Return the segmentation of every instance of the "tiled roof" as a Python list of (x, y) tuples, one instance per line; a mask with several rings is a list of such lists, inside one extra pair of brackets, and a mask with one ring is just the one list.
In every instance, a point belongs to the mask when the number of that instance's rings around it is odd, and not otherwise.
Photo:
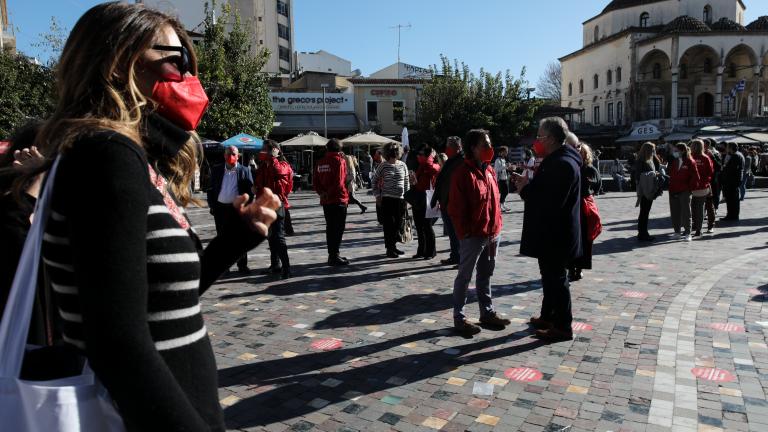
[(712, 31), (704, 22), (690, 16), (684, 15), (675, 19), (665, 26), (661, 33), (667, 34), (670, 33), (704, 33)]
[(738, 23), (726, 17), (725, 17), (710, 25), (710, 26), (713, 31), (729, 32), (733, 32), (746, 31), (746, 28)]
[(756, 20), (746, 26), (747, 29), (751, 31), (768, 31), (768, 16), (761, 16)]
[(601, 13), (606, 13), (615, 10), (648, 4), (660, 2), (666, 0), (612, 0)]

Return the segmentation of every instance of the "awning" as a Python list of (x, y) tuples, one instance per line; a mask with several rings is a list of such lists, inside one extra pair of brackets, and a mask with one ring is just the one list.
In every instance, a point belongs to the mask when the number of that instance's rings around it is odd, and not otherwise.
[(327, 144), (328, 140), (327, 138), (323, 137), (315, 132), (309, 132), (305, 134), (300, 134), (295, 137), (282, 142), (279, 144), (283, 147), (323, 147)]
[(761, 143), (768, 143), (768, 132), (752, 132), (750, 133), (745, 133), (744, 136), (754, 140)]
[(342, 140), (343, 144), (352, 146), (357, 145), (380, 146), (393, 142), (399, 143), (397, 140), (388, 138), (377, 134), (373, 132), (364, 132), (366, 133), (357, 134)]
[(732, 142), (738, 144), (757, 144), (759, 141), (752, 139), (739, 135), (702, 135), (698, 138), (706, 138), (715, 140), (715, 142), (720, 143), (727, 143)]
[(637, 142), (642, 141), (657, 140), (663, 135), (656, 125), (650, 123), (634, 124), (632, 131), (629, 135), (616, 139), (616, 142)]
[[(324, 115), (320, 113), (286, 114), (277, 113), (275, 121), (281, 125), (274, 128), (271, 133), (273, 135), (292, 135), (314, 131), (318, 131), (322, 132), (324, 129)], [(353, 113), (327, 113), (327, 130), (329, 134), (352, 134), (359, 131), (359, 127), (356, 115)]]
[(663, 135), (660, 133), (655, 133), (653, 134), (637, 135), (633, 135), (633, 134), (616, 139), (615, 143), (616, 142), (634, 142), (647, 141), (651, 141), (659, 139)]
[(675, 133), (670, 133), (670, 134), (663, 137), (664, 141), (669, 142), (688, 141), (692, 139), (693, 137), (693, 133), (679, 132), (673, 132)]
[(243, 133), (241, 133), (226, 140), (221, 143), (221, 146), (224, 147), (234, 146), (241, 150), (260, 150), (263, 146), (263, 140), (259, 138)]

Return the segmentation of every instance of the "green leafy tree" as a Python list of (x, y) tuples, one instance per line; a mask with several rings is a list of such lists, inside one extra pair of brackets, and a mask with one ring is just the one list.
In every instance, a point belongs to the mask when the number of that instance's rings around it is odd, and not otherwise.
[(513, 77), (510, 72), (493, 74), (481, 69), (478, 75), (471, 73), (467, 65), (456, 61), (452, 64), (446, 57), (441, 56), (441, 68), (434, 67), (435, 71), (440, 71), (425, 86), (418, 104), (418, 116), (414, 126), (418, 129), (421, 140), (442, 149), (447, 137), (454, 135), (463, 136), (469, 129), (482, 128), (489, 130), (493, 145), (510, 144), (529, 131), (533, 124), (535, 112), (541, 103), (535, 100), (529, 100), (527, 96), (528, 83), (525, 79), (525, 69), (522, 70), (519, 78)]
[(262, 49), (255, 54), (251, 53), (249, 23), (242, 23), (239, 14), (227, 4), (222, 5), (219, 13), (214, 14), (217, 3), (213, 2), (209, 8), (206, 3), (206, 14), (204, 36), (197, 48), (200, 78), (210, 100), (210, 106), (198, 129), (200, 135), (208, 138), (222, 140), (242, 132), (257, 136), (266, 136), (273, 127), (274, 117), (269, 96), (268, 83), (269, 75), (261, 71), (271, 55), (268, 50)]
[(54, 75), (51, 68), (38, 64), (32, 60), (20, 54), (10, 53), (0, 53), (0, 102), (0, 139), (7, 139), (15, 129), (31, 118), (46, 118), (52, 111), (54, 107)]

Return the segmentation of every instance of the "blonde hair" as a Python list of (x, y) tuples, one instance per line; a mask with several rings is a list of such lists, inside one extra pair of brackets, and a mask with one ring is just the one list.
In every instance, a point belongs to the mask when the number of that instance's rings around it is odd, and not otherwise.
[[(154, 103), (143, 96), (138, 87), (135, 68), (142, 54), (155, 43), (161, 30), (169, 25), (175, 30), (183, 46), (189, 51), (190, 73), (197, 75), (197, 62), (192, 43), (182, 25), (176, 20), (162, 13), (137, 4), (110, 2), (92, 7), (78, 20), (66, 42), (56, 72), (56, 82), (58, 101), (54, 112), (41, 128), (35, 142), (51, 160), (43, 169), (47, 169), (58, 153), (67, 151), (79, 137), (101, 130), (114, 131), (127, 137), (144, 148), (141, 130), (143, 111), (154, 107)], [(161, 161), (162, 171), (167, 178), (170, 190), (184, 206), (193, 201), (189, 187), (199, 160), (198, 148), (199, 140), (194, 133), (175, 158)]]
[(583, 160), (586, 165), (592, 165), (593, 161), (594, 161), (593, 152), (590, 146), (583, 142), (579, 142), (580, 145), (578, 149), (582, 156)]
[(656, 147), (654, 143), (650, 142), (644, 142), (641, 147), (638, 155), (640, 160), (645, 161), (652, 161), (653, 157), (653, 153)]
[(691, 153), (697, 155), (702, 155), (704, 150), (704, 142), (699, 139), (695, 139), (690, 142), (690, 145)]

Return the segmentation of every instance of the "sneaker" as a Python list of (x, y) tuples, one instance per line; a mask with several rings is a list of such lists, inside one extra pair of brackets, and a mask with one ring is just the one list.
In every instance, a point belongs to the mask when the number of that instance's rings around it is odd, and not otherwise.
[(567, 341), (573, 339), (573, 331), (566, 331), (554, 328), (544, 330), (537, 330), (535, 335), (537, 338), (551, 342)]
[(470, 337), (477, 334), (481, 332), (481, 328), (465, 319), (463, 321), (454, 325), (454, 328), (456, 332), (465, 337)]
[(681, 237), (683, 240), (688, 242), (692, 241), (692, 236), (689, 234), (688, 234)]
[(714, 229), (713, 227), (709, 227), (706, 231), (707, 234), (711, 234), (714, 233)]
[(344, 266), (349, 264), (349, 261), (344, 258), (340, 257), (333, 257), (328, 260), (328, 265), (333, 267), (338, 266)]
[(492, 313), (484, 317), (480, 318), (480, 324), (481, 324), (493, 327), (499, 327), (503, 328), (512, 323), (509, 319), (500, 317), (496, 312), (492, 312)]
[(552, 327), (552, 323), (551, 322), (541, 318), (542, 317), (532, 317), (529, 321), (530, 325), (534, 327), (536, 329), (548, 329)]
[(452, 265), (456, 265), (458, 264), (458, 260), (451, 259), (449, 258), (450, 259), (445, 259), (440, 261), (440, 264), (445, 266)]
[(696, 231), (693, 235), (693, 237), (700, 237), (702, 236), (702, 232), (700, 230)]

